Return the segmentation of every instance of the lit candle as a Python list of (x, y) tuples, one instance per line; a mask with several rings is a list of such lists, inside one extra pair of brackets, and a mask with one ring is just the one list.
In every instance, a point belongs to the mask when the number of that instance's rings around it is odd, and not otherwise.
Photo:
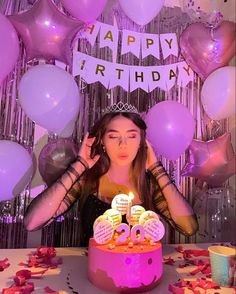
[(129, 198), (128, 207), (127, 220), (129, 224), (130, 227), (131, 224), (131, 213), (132, 201), (134, 198), (134, 194), (131, 192), (130, 191), (128, 196)]

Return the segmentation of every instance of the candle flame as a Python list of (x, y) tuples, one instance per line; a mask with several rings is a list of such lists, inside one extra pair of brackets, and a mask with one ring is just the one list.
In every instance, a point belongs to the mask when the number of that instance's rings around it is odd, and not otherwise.
[(129, 192), (129, 199), (132, 200), (134, 199), (134, 194), (131, 192)]

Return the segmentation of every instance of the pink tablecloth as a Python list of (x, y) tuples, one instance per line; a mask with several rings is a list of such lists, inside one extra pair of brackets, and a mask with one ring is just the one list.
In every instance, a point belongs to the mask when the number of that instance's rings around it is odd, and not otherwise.
[[(69, 293), (90, 294), (102, 294), (109, 293), (95, 287), (88, 281), (86, 272), (87, 268), (87, 258), (85, 255), (85, 250), (81, 248), (56, 248), (57, 257), (62, 257), (63, 263), (55, 269), (50, 269), (45, 273), (41, 279), (30, 279), (29, 281), (34, 283), (35, 287), (34, 293), (42, 294), (45, 293), (44, 289), (47, 285), (54, 290), (61, 294)], [(175, 261), (173, 265), (164, 264), (164, 273), (161, 282), (158, 287), (147, 293), (166, 294), (170, 293), (168, 289), (168, 284), (173, 284), (179, 280), (184, 278), (190, 280), (205, 276), (201, 272), (193, 276), (189, 273), (197, 267), (193, 265), (181, 268), (178, 267), (181, 262), (183, 264), (182, 254), (178, 253), (175, 249), (178, 245), (163, 245), (163, 258), (171, 258)], [(0, 290), (13, 284), (13, 278), (16, 272), (25, 268), (19, 265), (20, 262), (26, 262), (28, 258), (28, 254), (36, 249), (0, 249), (0, 261), (7, 257), (9, 260), (10, 266), (0, 273)], [(235, 289), (223, 288), (223, 287), (219, 290), (208, 290), (202, 293), (211, 294), (218, 293), (227, 294), (231, 294), (235, 293)], [(184, 249), (206, 249), (211, 244), (183, 244)], [(187, 294), (194, 293), (186, 288), (185, 293)], [(33, 271), (38, 271), (42, 269), (29, 268)], [(206, 257), (200, 257), (204, 260), (209, 259)]]

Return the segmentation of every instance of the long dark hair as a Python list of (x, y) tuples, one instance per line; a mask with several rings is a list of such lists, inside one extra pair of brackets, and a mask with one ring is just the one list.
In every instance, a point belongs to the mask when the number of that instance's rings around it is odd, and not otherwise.
[(89, 133), (89, 137), (95, 137), (95, 140), (92, 146), (91, 151), (91, 156), (93, 157), (98, 154), (101, 156), (94, 166), (85, 173), (83, 177), (84, 181), (81, 198), (81, 203), (80, 207), (82, 207), (84, 202), (89, 194), (93, 193), (98, 191), (99, 179), (104, 174), (109, 170), (110, 164), (110, 160), (106, 152), (104, 152), (102, 144), (102, 139), (106, 131), (107, 126), (112, 119), (117, 116), (122, 116), (131, 120), (140, 130), (141, 139), (139, 148), (136, 156), (132, 164), (132, 180), (135, 187), (140, 197), (145, 208), (151, 209), (152, 205), (151, 199), (145, 172), (147, 155), (146, 132), (146, 125), (143, 119), (137, 113), (124, 112), (118, 113), (107, 113), (97, 122), (95, 124)]

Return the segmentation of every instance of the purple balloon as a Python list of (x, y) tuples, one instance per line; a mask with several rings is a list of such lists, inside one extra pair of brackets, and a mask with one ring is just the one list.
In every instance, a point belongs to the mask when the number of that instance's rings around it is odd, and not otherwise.
[(65, 9), (73, 16), (82, 21), (86, 23), (90, 23), (95, 21), (102, 12), (105, 6), (106, 6), (107, 0), (95, 0), (97, 1), (91, 0), (62, 0), (62, 3)]
[(195, 72), (203, 79), (204, 79), (212, 72), (218, 68), (222, 67), (228, 64), (231, 59), (235, 54), (235, 23), (228, 21), (224, 21), (217, 27), (212, 29), (208, 26), (201, 23), (194, 23), (187, 27), (183, 32), (180, 37), (180, 44), (181, 52), (184, 57), (186, 61)]
[(13, 69), (18, 57), (19, 53), (19, 42), (16, 31), (10, 22), (4, 15), (0, 14), (0, 44), (1, 42), (0, 49), (0, 85), (6, 77)]
[(215, 139), (206, 142), (198, 140), (193, 140), (189, 148), (188, 153), (188, 158), (184, 167), (180, 174), (183, 176), (188, 176), (195, 177), (203, 181), (207, 182), (210, 186), (215, 187), (219, 187), (231, 176), (236, 172), (235, 164), (236, 158), (231, 141), (231, 137), (230, 133), (226, 133), (221, 136)]
[(71, 141), (67, 139), (58, 139), (58, 140), (50, 142), (44, 146), (40, 153), (39, 157), (38, 162), (39, 171), (43, 179), (49, 187), (57, 178), (58, 178), (62, 175), (71, 163), (74, 162), (78, 154), (78, 147)]
[(173, 101), (164, 101), (157, 104), (149, 110), (146, 117), (147, 129), (147, 138), (153, 146), (155, 150), (158, 154), (163, 156), (171, 160), (176, 160), (188, 147), (192, 141), (194, 135), (195, 123), (193, 117), (187, 108), (183, 105), (177, 102)]
[(4, 140), (0, 140), (0, 201), (9, 200), (13, 197), (19, 195), (24, 189), (30, 181), (33, 174), (33, 164), (32, 159), (28, 151), (24, 147), (17, 143), (10, 141)]
[(26, 50), (27, 60), (31, 60), (34, 58), (43, 58), (47, 60), (52, 60), (56, 59), (70, 65), (72, 58), (72, 42), (82, 24), (78, 21), (70, 18), (58, 10), (54, 3), (50, 0), (38, 0), (32, 7), (31, 9), (25, 12), (9, 16), (10, 20), (20, 35), (24, 43)]
[(30, 119), (31, 119), (41, 126), (45, 128), (49, 131), (57, 134), (63, 137), (68, 137), (72, 134), (79, 110), (80, 100), (79, 89), (73, 77), (66, 71), (56, 66), (45, 64), (43, 65), (38, 65), (30, 68), (23, 76), (19, 85), (19, 101), (23, 109)]

